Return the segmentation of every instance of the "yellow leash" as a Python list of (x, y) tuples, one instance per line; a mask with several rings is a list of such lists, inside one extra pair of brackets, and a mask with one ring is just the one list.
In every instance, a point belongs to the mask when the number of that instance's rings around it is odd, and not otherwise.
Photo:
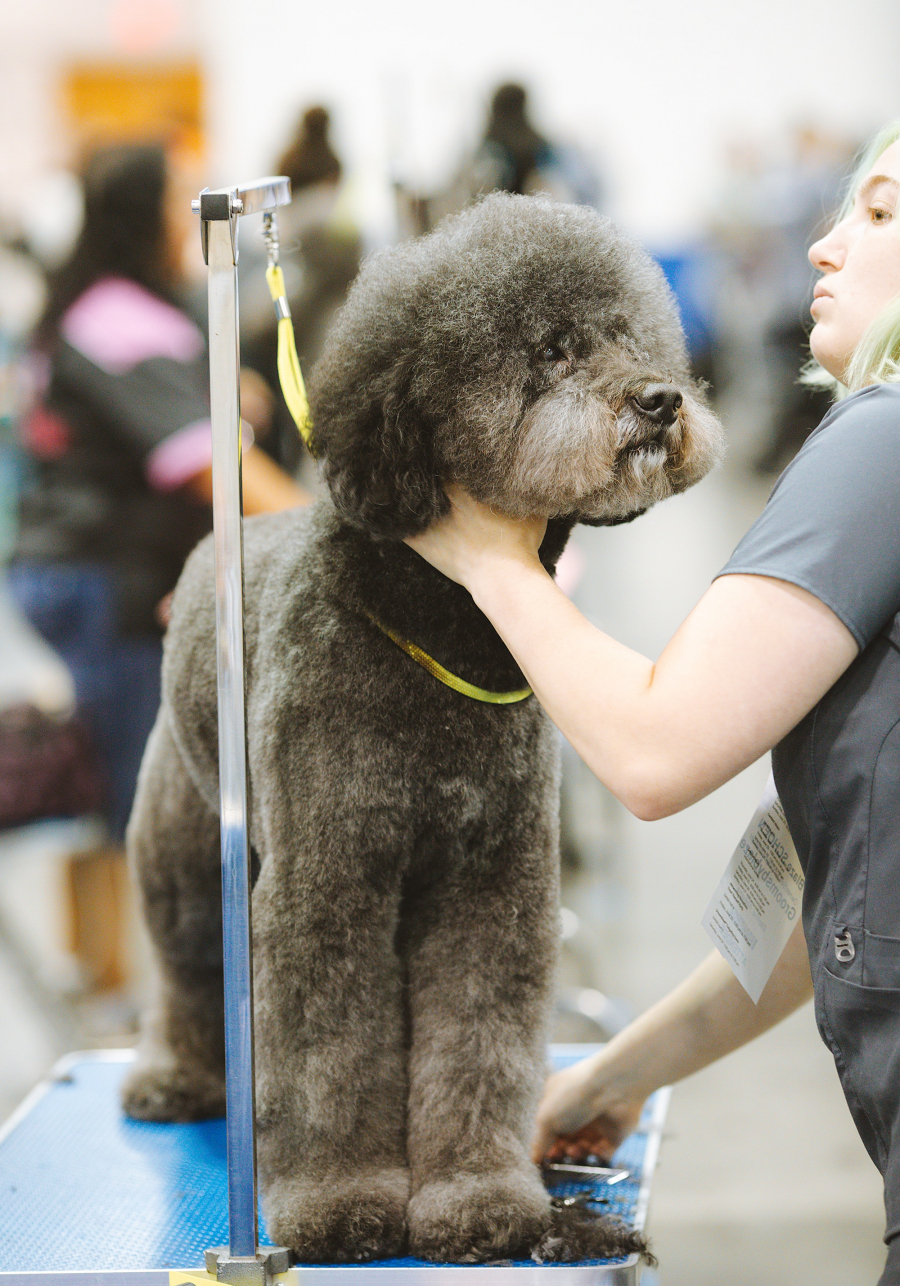
[[(263, 235), (266, 241), (269, 261), (266, 276), (278, 320), (277, 339), (278, 343), (277, 364), (280, 385), (289, 411), (305, 444), (312, 454), (311, 439), (312, 426), (308, 400), (296, 348), (290, 310), (282, 271), (278, 263), (279, 246), (274, 214), (270, 212), (263, 216)], [(452, 689), (472, 699), (491, 704), (509, 704), (519, 702), (533, 695), (530, 687), (508, 692), (494, 692), (480, 688), (452, 674), (416, 645), (400, 636), (370, 616), (372, 621), (383, 633), (434, 677)]]
[(442, 666), (415, 644), (400, 636), (367, 613), (373, 624), (414, 660), (445, 685), (472, 699), (487, 703), (498, 704), (509, 704), (519, 702), (531, 696), (534, 692), (530, 687), (506, 692), (494, 692), (480, 688), (456, 676)]
[(282, 270), (276, 262), (270, 262), (265, 273), (278, 319), (277, 330), (277, 366), (282, 392), (289, 411), (307, 448), (312, 454), (311, 439), (312, 427), (308, 401), (295, 343), (295, 339)]

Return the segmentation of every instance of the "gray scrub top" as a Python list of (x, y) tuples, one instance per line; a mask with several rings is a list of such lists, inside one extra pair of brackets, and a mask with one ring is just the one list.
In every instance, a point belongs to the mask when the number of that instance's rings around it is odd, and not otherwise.
[(767, 506), (720, 574), (765, 574), (803, 587), (837, 613), (862, 649), (845, 674), (772, 752), (776, 783), (805, 873), (803, 916), (815, 986), (817, 1025), (834, 1057), (848, 1104), (867, 1149), (884, 1176), (888, 1242), (900, 1234), (900, 385), (875, 385), (849, 396), (832, 409), (778, 481)]

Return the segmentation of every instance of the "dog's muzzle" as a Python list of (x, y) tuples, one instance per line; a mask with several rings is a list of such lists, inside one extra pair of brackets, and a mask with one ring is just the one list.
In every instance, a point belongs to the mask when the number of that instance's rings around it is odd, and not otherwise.
[(658, 383), (646, 385), (639, 393), (632, 395), (631, 401), (644, 418), (661, 427), (665, 427), (674, 423), (684, 400), (680, 391), (673, 385)]
[(667, 455), (678, 446), (678, 435), (670, 423), (659, 427), (643, 422), (642, 417), (629, 417), (624, 425), (620, 417), (620, 423), (625, 429), (620, 445), (620, 451), (626, 454), (646, 452), (656, 448)]
[(618, 452), (627, 456), (650, 453), (657, 448), (663, 460), (681, 450), (683, 427), (677, 410), (671, 419), (657, 419), (638, 408), (635, 399), (630, 399), (624, 410), (618, 415)]

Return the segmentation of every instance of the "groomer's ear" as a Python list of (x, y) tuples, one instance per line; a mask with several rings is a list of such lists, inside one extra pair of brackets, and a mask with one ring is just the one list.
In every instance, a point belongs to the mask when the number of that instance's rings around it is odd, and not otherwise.
[(336, 507), (346, 520), (378, 539), (399, 539), (419, 533), (449, 508), (435, 467), (433, 426), (415, 405), (411, 395), (412, 375), (411, 365), (400, 361), (386, 377), (379, 380), (381, 395), (357, 402), (353, 413), (337, 424), (333, 415), (326, 431), (315, 438), (325, 458), (324, 473)]

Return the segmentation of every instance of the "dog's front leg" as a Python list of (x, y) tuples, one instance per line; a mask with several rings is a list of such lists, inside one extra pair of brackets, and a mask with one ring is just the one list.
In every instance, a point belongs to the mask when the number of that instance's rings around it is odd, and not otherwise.
[(269, 826), (253, 902), (260, 1179), (267, 1229), (276, 1242), (290, 1247), (302, 1261), (351, 1261), (395, 1256), (404, 1249), (409, 1182), (405, 1143), (407, 1084), (399, 966), (394, 945), (400, 892), (400, 866), (395, 852), (371, 844), (371, 837), (384, 830), (377, 818), (354, 817), (352, 834), (343, 820), (309, 805), (305, 815), (286, 818), (283, 795), (276, 824)]
[(413, 924), (407, 946), (412, 1033), (408, 1146), (414, 1186), (409, 1211), (411, 1253), (434, 1260), (468, 1261), (527, 1256), (549, 1223), (549, 1200), (527, 1151), (535, 1108), (544, 1077), (547, 1031), (558, 937), (556, 842), (540, 816), (529, 824), (521, 818), (498, 852), (471, 852), (410, 911)]

